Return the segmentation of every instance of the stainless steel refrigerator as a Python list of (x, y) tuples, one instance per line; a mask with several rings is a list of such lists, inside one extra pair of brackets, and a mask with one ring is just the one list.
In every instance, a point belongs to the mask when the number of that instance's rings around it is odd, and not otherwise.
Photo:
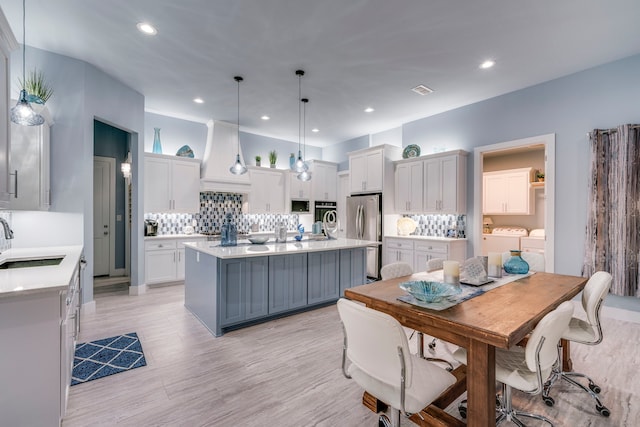
[(347, 238), (375, 241), (380, 243), (367, 247), (367, 276), (373, 278), (379, 278), (379, 274), (381, 259), (382, 225), (382, 194), (373, 194), (369, 195), (353, 196), (347, 198)]

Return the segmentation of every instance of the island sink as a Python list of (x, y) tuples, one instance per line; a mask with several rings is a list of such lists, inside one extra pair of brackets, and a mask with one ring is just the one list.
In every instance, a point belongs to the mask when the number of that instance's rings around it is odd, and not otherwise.
[(8, 259), (4, 260), (0, 265), (0, 269), (6, 269), (25, 268), (29, 267), (50, 266), (54, 266), (60, 264), (64, 257), (47, 257), (45, 258), (30, 258)]

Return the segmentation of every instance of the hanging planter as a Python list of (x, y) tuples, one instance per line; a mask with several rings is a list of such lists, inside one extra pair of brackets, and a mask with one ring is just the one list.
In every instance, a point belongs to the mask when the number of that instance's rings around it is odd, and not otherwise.
[(31, 70), (24, 80), (20, 79), (19, 80), (20, 87), (27, 92), (28, 96), (27, 98), (29, 102), (41, 105), (45, 104), (53, 94), (53, 88), (46, 82), (43, 71)]

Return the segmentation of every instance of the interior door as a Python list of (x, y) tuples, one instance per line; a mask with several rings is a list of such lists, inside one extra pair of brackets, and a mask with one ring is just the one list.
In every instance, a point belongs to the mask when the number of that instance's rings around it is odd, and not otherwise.
[(112, 209), (111, 210), (110, 196), (113, 186), (115, 163), (114, 159), (99, 157), (94, 157), (94, 250), (94, 276), (98, 276), (109, 275), (111, 262), (111, 252), (110, 248), (111, 234), (110, 226), (111, 222), (110, 217)]

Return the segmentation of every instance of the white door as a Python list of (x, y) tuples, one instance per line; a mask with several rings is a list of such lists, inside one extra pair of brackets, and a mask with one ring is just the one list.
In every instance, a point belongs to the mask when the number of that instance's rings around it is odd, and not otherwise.
[(95, 156), (94, 161), (94, 276), (109, 275), (111, 262), (111, 230), (112, 224), (111, 217), (113, 209), (111, 203), (111, 194), (114, 190), (115, 180), (115, 159)]

